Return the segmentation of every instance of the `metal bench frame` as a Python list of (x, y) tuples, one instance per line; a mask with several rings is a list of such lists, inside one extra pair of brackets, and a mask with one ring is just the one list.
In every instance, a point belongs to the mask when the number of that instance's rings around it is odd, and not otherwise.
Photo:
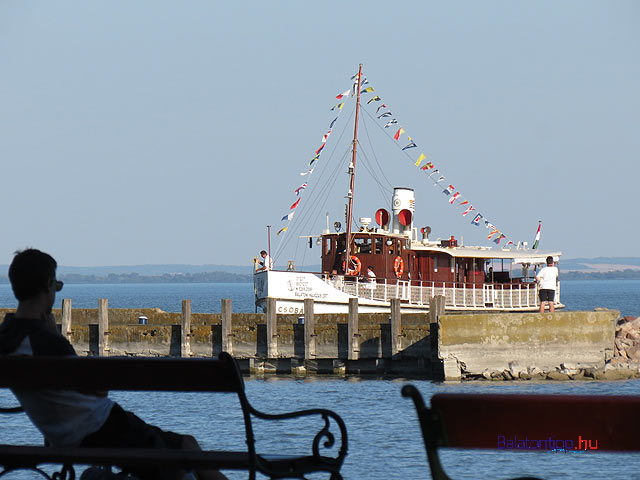
[[(247, 450), (238, 452), (226, 451), (189, 451), (161, 449), (87, 448), (59, 448), (43, 446), (0, 444), (0, 477), (16, 469), (32, 469), (50, 480), (74, 480), (75, 474), (74, 465), (90, 465), (117, 466), (125, 470), (129, 467), (156, 465), (189, 469), (198, 468), (248, 470), (250, 480), (256, 479), (256, 472), (260, 472), (273, 479), (286, 478), (302, 478), (311, 472), (328, 472), (332, 480), (341, 479), (340, 470), (346, 455), (348, 442), (346, 427), (341, 417), (329, 409), (311, 409), (281, 414), (266, 414), (254, 408), (245, 395), (244, 382), (236, 362), (229, 354), (222, 352), (218, 359), (63, 357), (1, 356), (0, 361), (0, 388), (94, 390), (226, 392), (236, 393), (243, 412)], [(318, 417), (320, 425), (308, 452), (303, 455), (268, 457), (256, 453), (252, 419), (277, 420), (291, 419), (306, 416)], [(61, 464), (63, 468), (50, 476), (38, 466), (45, 463)], [(16, 413), (22, 411), (21, 407), (0, 408), (0, 413)], [(339, 449), (334, 433), (330, 430), (335, 425), (339, 431)]]

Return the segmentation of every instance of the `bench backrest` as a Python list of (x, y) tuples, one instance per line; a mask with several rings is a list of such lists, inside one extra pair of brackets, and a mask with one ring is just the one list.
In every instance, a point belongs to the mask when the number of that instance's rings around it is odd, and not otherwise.
[(149, 358), (59, 357), (0, 356), (0, 388), (42, 388), (101, 390), (162, 391), (202, 391), (239, 393), (244, 391), (244, 384), (240, 373), (233, 359), (227, 353), (222, 353), (218, 359)]
[(438, 416), (442, 426), (443, 446), (464, 448), (513, 449), (587, 449), (603, 451), (640, 451), (639, 433), (640, 429), (640, 396), (525, 395), (438, 394), (431, 398), (431, 410)]

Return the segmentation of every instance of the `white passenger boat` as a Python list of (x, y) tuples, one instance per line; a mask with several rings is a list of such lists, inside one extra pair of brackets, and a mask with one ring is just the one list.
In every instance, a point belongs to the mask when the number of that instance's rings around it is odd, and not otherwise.
[[(389, 311), (391, 298), (400, 299), (402, 312), (428, 312), (431, 297), (442, 295), (445, 299), (445, 310), (465, 312), (514, 311), (538, 311), (539, 303), (535, 274), (537, 267), (545, 264), (545, 259), (551, 255), (557, 263), (561, 254), (557, 251), (542, 251), (509, 241), (502, 247), (464, 245), (452, 235), (446, 240), (430, 240), (431, 227), (414, 227), (415, 197), (413, 188), (398, 187), (393, 190), (391, 214), (382, 208), (374, 212), (375, 226), (370, 218), (360, 218), (360, 226), (355, 232), (352, 226), (354, 189), (358, 123), (363, 76), (361, 66), (357, 76), (354, 137), (351, 160), (348, 170), (350, 182), (347, 198), (345, 232), (336, 221), (336, 232), (330, 232), (328, 227), (319, 235), (309, 237), (309, 241), (315, 237), (321, 246), (321, 267), (319, 272), (296, 271), (292, 261), (286, 271), (269, 270), (257, 272), (254, 276), (256, 306), (265, 309), (268, 296), (275, 299), (277, 313), (301, 314), (304, 310), (304, 298), (313, 298), (316, 313), (347, 313), (350, 298), (358, 297), (358, 310), (363, 313)], [(496, 245), (505, 236), (485, 219), (498, 235)], [(555, 308), (562, 308), (558, 284)], [(462, 198), (451, 190), (453, 200)], [(483, 216), (474, 212), (478, 222)], [(370, 266), (376, 277), (366, 271)]]

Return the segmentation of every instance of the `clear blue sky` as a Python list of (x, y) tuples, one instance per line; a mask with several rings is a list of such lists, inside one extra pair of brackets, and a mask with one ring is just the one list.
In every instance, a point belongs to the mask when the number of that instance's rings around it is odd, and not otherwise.
[[(532, 243), (538, 219), (543, 221), (542, 248), (563, 250), (565, 257), (639, 256), (638, 183), (640, 176), (640, 2), (632, 1), (301, 2), (123, 1), (37, 1), (5, 0), (0, 3), (0, 206), (1, 212), (0, 263), (10, 263), (12, 251), (30, 245), (52, 253), (61, 264), (85, 266), (156, 263), (245, 264), (266, 245), (266, 224), (281, 228), (280, 220), (296, 198), (293, 192), (328, 125), (336, 95), (350, 86), (349, 78), (363, 62), (367, 78), (419, 146), (457, 188), (511, 238)], [(431, 224), (435, 236), (463, 235), (465, 242), (488, 244), (485, 233), (460, 216), (396, 149), (382, 147), (376, 159), (389, 170), (389, 183), (416, 188), (418, 225)], [(304, 214), (326, 181), (317, 170), (296, 214), (315, 232), (324, 225), (324, 210), (331, 211), (331, 222), (342, 217), (346, 175), (337, 178), (329, 201), (314, 214)], [(361, 171), (355, 217), (370, 216), (388, 201)], [(346, 147), (331, 143), (346, 126), (346, 108), (321, 158), (327, 164), (340, 161)], [(294, 255), (295, 234), (277, 261), (281, 262)], [(318, 263), (318, 249), (306, 253), (305, 263)], [(312, 233), (293, 226), (292, 234)], [(368, 127), (371, 137), (381, 131)]]

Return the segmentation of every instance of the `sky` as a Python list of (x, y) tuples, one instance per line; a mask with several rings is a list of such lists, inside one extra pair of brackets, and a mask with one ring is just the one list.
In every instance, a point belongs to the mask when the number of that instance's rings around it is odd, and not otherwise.
[[(336, 95), (348, 89), (360, 62), (369, 84), (381, 98), (418, 147), (404, 153), (370, 112), (361, 114), (354, 217), (372, 217), (378, 208), (390, 209), (390, 185), (416, 189), (415, 226), (432, 226), (432, 237), (463, 237), (465, 244), (492, 245), (483, 226), (475, 227), (412, 162), (422, 152), (465, 197), (511, 240), (533, 242), (539, 219), (542, 223), (541, 249), (561, 251), (565, 257), (639, 256), (638, 183), (640, 176), (640, 3), (633, 1), (416, 1), (236, 2), (139, 0), (135, 1), (43, 1), (4, 0), (0, 2), (0, 206), (4, 228), (0, 239), (0, 264), (10, 263), (14, 250), (35, 246), (52, 254), (61, 265), (86, 266), (148, 264), (248, 264), (267, 244), (267, 224), (272, 226), (271, 247), (279, 264), (295, 257), (297, 264), (319, 264), (319, 249), (298, 236), (320, 233), (327, 220), (344, 222), (349, 140), (353, 130), (353, 97), (346, 104), (312, 175), (301, 177), (335, 114)], [(299, 197), (301, 201), (286, 233), (274, 234), (288, 223), (280, 220)], [(309, 185), (298, 198), (293, 190), (306, 181)]]

